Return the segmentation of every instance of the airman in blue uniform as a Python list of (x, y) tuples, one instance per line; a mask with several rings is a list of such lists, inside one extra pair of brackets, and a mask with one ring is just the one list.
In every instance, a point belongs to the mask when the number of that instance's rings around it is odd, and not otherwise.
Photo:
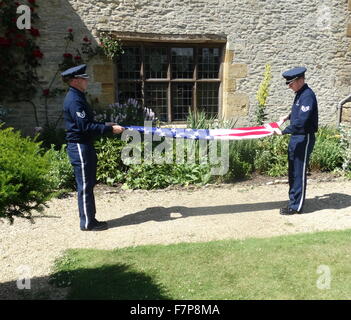
[(315, 142), (315, 133), (318, 129), (318, 105), (315, 93), (305, 82), (305, 73), (307, 69), (304, 67), (297, 67), (284, 72), (282, 75), (285, 79), (288, 86), (295, 92), (295, 96), (290, 114), (282, 119), (290, 119), (290, 124), (280, 134), (291, 134), (288, 150), (289, 202), (287, 207), (280, 209), (280, 214), (285, 215), (289, 215), (297, 213), (302, 213), (306, 194), (306, 190), (307, 180), (306, 175), (309, 161)]
[(87, 65), (83, 64), (69, 69), (61, 73), (62, 78), (64, 82), (68, 83), (69, 89), (63, 104), (67, 146), (67, 152), (73, 167), (77, 186), (79, 215), (80, 219), (80, 229), (83, 231), (98, 231), (105, 230), (109, 227), (106, 222), (98, 221), (95, 217), (96, 212), (94, 194), (93, 190), (96, 182), (96, 171), (97, 159), (95, 150), (93, 145), (94, 137), (109, 133), (117, 134), (122, 132), (124, 128), (114, 123), (100, 123), (94, 121), (92, 112), (86, 100), (85, 94), (88, 84), (89, 76), (85, 73)]

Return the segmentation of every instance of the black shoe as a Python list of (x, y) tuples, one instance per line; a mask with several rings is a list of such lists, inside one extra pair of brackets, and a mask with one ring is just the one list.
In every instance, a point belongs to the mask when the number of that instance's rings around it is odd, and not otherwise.
[(280, 214), (283, 215), (288, 215), (299, 214), (302, 212), (299, 212), (290, 208), (286, 207), (280, 209)]
[(81, 227), (81, 231), (101, 231), (106, 230), (108, 229), (108, 225), (107, 222), (100, 222), (96, 221), (98, 222), (94, 222), (94, 224), (86, 229), (84, 228), (82, 229)]

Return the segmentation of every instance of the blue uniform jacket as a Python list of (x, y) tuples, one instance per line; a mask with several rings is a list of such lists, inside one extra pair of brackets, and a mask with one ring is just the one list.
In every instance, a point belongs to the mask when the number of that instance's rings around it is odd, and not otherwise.
[(66, 132), (66, 138), (67, 142), (92, 143), (94, 136), (101, 135), (112, 131), (112, 126), (107, 126), (103, 123), (95, 122), (93, 118), (93, 114), (86, 100), (84, 92), (72, 87), (70, 87), (63, 104), (64, 110), (64, 116)]
[(309, 88), (307, 84), (303, 84), (305, 85), (296, 93), (290, 116), (290, 125), (285, 128), (282, 132), (282, 134), (304, 134), (313, 133), (318, 130), (318, 106), (316, 97), (313, 91)]

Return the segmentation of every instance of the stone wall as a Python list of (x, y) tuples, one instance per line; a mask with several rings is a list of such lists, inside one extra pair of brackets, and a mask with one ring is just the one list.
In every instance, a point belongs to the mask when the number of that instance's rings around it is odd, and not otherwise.
[[(269, 120), (275, 120), (289, 112), (294, 93), (287, 89), (281, 75), (286, 69), (296, 66), (306, 66), (308, 70), (306, 74), (306, 81), (316, 92), (320, 108), (320, 120), (322, 124), (336, 124), (336, 107), (339, 101), (350, 93), (351, 77), (351, 49), (350, 45), (351, 27), (351, 0), (297, 0), (293, 1), (281, 0), (101, 0), (97, 1), (83, 0), (37, 0), (41, 19), (39, 27), (41, 31), (40, 45), (45, 55), (40, 73), (43, 85), (49, 82), (64, 51), (63, 37), (71, 26), (74, 30), (78, 41), (86, 35), (97, 38), (98, 32), (108, 30), (125, 37), (133, 38), (133, 34), (155, 34), (166, 37), (176, 36), (180, 39), (197, 35), (209, 35), (227, 39), (223, 75), (222, 109), (224, 116), (238, 119), (237, 125), (246, 125), (253, 121), (256, 104), (256, 93), (263, 76), (266, 62), (271, 64), (272, 72), (271, 90), (268, 100)], [(112, 102), (114, 96), (113, 67), (107, 60), (94, 59), (87, 70), (93, 75), (88, 91), (94, 96), (99, 96), (104, 103)], [(20, 106), (16, 113), (25, 116), (25, 122), (18, 120), (19, 115), (13, 114), (11, 121), (28, 130), (34, 124), (30, 119), (30, 106)], [(56, 119), (62, 107), (63, 96), (50, 102), (50, 119)]]

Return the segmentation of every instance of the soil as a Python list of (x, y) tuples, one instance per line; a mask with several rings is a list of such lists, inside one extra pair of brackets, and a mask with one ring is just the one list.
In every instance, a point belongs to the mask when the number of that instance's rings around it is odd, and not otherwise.
[[(76, 193), (70, 193), (59, 199), (53, 199), (43, 214), (34, 214), (34, 224), (25, 219), (16, 218), (12, 226), (7, 220), (0, 223), (0, 299), (30, 299), (41, 294), (43, 299), (61, 299), (65, 297), (66, 289), (55, 289), (48, 285), (48, 277), (52, 271), (53, 262), (63, 254), (64, 250), (71, 248), (87, 248), (110, 249), (149, 244), (167, 244), (183, 242), (199, 242), (224, 239), (243, 239), (251, 237), (264, 237), (329, 230), (338, 230), (351, 228), (351, 181), (328, 174), (319, 174), (313, 173), (309, 175), (306, 200), (303, 214), (288, 216), (279, 215), (279, 208), (286, 206), (288, 197), (288, 186), (286, 177), (274, 179), (270, 177), (256, 176), (251, 179), (233, 184), (179, 187), (148, 191), (140, 190), (123, 190), (119, 187), (97, 186), (95, 190), (97, 213), (96, 218), (109, 223), (109, 229), (101, 232), (82, 232), (79, 228)], [(25, 278), (30, 278), (31, 289), (18, 290), (18, 285), (26, 286)]]

